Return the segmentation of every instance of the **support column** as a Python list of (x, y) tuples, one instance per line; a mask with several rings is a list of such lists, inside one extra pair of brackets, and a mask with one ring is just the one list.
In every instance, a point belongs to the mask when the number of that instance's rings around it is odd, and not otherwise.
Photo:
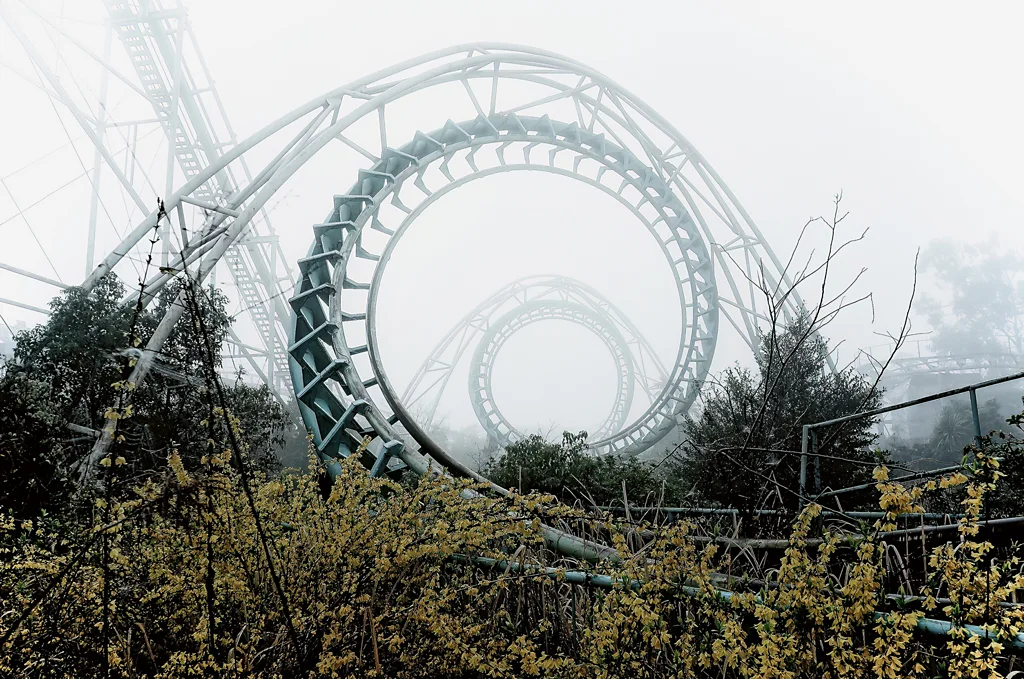
[[(168, 151), (166, 168), (165, 197), (165, 203), (170, 204), (174, 188), (174, 169), (177, 157), (176, 152), (176, 144), (180, 123), (179, 109), (182, 74), (183, 49), (185, 32), (183, 16), (179, 15), (176, 21), (176, 38), (172, 87), (169, 115)], [(159, 235), (161, 242), (161, 266), (167, 267), (171, 253), (170, 227), (169, 220), (167, 224), (161, 228)]]
[[(85, 278), (91, 273), (94, 267), (96, 231), (99, 201), (99, 196), (103, 159), (100, 148), (96, 147), (94, 151), (92, 178), (92, 193), (90, 203), (86, 253)], [(109, 71), (105, 66), (101, 71), (98, 108), (96, 114), (97, 125), (96, 132), (99, 139), (104, 140), (109, 78)], [(108, 64), (111, 56), (113, 28), (107, 25), (104, 35), (103, 63)]]

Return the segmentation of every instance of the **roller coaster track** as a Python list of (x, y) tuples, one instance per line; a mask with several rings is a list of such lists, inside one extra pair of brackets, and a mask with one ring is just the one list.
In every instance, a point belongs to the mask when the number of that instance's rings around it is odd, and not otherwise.
[[(635, 455), (657, 444), (687, 413), (710, 370), (723, 318), (752, 350), (757, 348), (760, 314), (753, 281), (759, 278), (770, 286), (786, 281), (784, 267), (726, 184), (677, 129), (637, 97), (590, 67), (553, 53), (521, 46), (487, 43), (456, 46), (411, 59), (332, 90), (281, 117), (242, 141), (218, 138), (180, 49), (188, 27), (180, 7), (167, 9), (156, 0), (106, 0), (105, 4), (166, 137), (186, 183), (163, 196), (165, 211), (153, 210), (133, 227), (82, 282), (87, 290), (120, 266), (156, 230), (183, 234), (178, 251), (167, 250), (163, 268), (136, 293), (150, 299), (185, 270), (199, 282), (210, 276), (219, 261), (226, 262), (265, 347), (248, 347), (235, 338), (240, 351), (264, 351), (268, 369), (262, 377), (272, 385), (290, 380), (303, 420), (330, 475), (337, 477), (339, 460), (357, 455), (373, 477), (410, 469), (418, 474), (445, 473), (483, 480), (434, 442), (426, 432), (454, 368), (474, 343), (468, 384), (477, 418), (499, 445), (519, 434), (496, 405), (491, 380), (495, 356), (511, 335), (528, 324), (555, 319), (577, 323), (599, 335), (614, 358), (618, 376), (615, 404), (590, 444), (595, 453)], [(520, 171), (554, 174), (578, 180), (624, 204), (656, 242), (670, 269), (681, 312), (680, 344), (675, 357), (664, 362), (620, 309), (584, 283), (556, 276), (533, 276), (513, 281), (484, 300), (441, 339), (402, 394), (393, 386), (379, 354), (376, 322), (379, 287), (394, 249), (413, 221), (433, 202), (480, 177)], [(265, 209), (295, 172), (329, 144), (341, 144), (365, 159), (348, 192), (335, 196), (327, 218), (313, 226), (314, 242), (299, 264), (295, 292), (285, 307), (278, 266), (284, 263)], [(445, 85), (461, 86), (474, 116), (422, 117), (427, 130), (392, 146), (386, 109), (403, 99)], [(46, 94), (66, 105), (140, 209), (146, 205), (102, 143), (103, 114), (94, 119), (77, 108), (43, 60), (32, 56), (51, 86)], [(902, 376), (929, 372), (967, 373), (1020, 365), (1017, 357), (899, 359), (893, 371)], [(186, 305), (172, 303), (140, 355), (129, 381), (138, 385), (156, 365), (155, 360)], [(583, 559), (616, 557), (614, 550), (544, 527), (550, 548)], [(607, 588), (623, 586), (607, 576), (548, 568), (542, 575)], [(273, 159), (253, 176), (245, 165), (252, 148), (277, 144)], [(380, 148), (356, 140), (354, 130), (361, 123), (376, 124)], [(83, 475), (104, 454), (112, 439), (103, 433), (83, 467)], [(63, 289), (67, 284), (6, 264), (4, 270)], [(951, 623), (921, 618), (918, 629), (948, 635)], [(31, 45), (1, 3), (0, 14), (31, 53)], [(643, 392), (647, 406), (634, 418), (631, 406), (636, 391)], [(795, 292), (787, 298), (784, 314), (797, 311), (803, 303)], [(531, 568), (519, 563), (493, 562), (507, 571)], [(1, 301), (39, 312), (43, 309), (5, 298)], [(985, 628), (967, 626), (969, 635), (987, 635)], [(425, 403), (425, 412), (414, 418), (410, 408)], [(190, 216), (202, 226), (187, 233)], [(1009, 642), (1021, 648), (1024, 635)]]
[[(593, 322), (581, 322), (571, 313), (556, 316), (591, 329), (608, 347), (617, 367), (619, 383), (612, 411), (607, 420), (595, 429), (592, 439), (603, 440), (619, 431), (631, 409), (635, 385), (643, 394), (649, 406), (656, 402), (669, 376), (658, 355), (636, 327), (619, 308), (593, 288), (577, 280), (561, 276), (548, 275), (525, 277), (512, 282), (494, 293), (469, 312), (441, 339), (421, 365), (404, 391), (401, 400), (426, 430), (434, 420), (440, 399), (457, 365), (475, 341), (480, 341), (469, 370), (471, 377), (477, 376), (477, 384), (470, 386), (471, 399), (479, 422), (495, 446), (502, 446), (519, 433), (500, 413), (493, 401), (490, 364), (483, 360), (485, 353), (492, 361), (497, 348), (487, 351), (482, 338), (495, 329), (540, 303), (555, 305), (569, 303), (589, 314)], [(502, 340), (507, 340), (514, 330), (510, 327)]]
[[(535, 317), (571, 316), (607, 339), (623, 377), (614, 411), (591, 445), (596, 453), (635, 455), (658, 443), (684, 417), (712, 366), (722, 318), (752, 350), (758, 343), (758, 324), (764, 320), (753, 280), (772, 285), (786, 282), (783, 266), (743, 207), (705, 159), (669, 122), (632, 93), (588, 66), (548, 51), (507, 44), (485, 43), (456, 46), (411, 59), (334, 89), (289, 112), (243, 140), (212, 150), (198, 137), (173, 136), (176, 161), (187, 174), (184, 184), (164, 197), (164, 211), (153, 210), (126, 233), (82, 282), (87, 289), (117, 267), (156, 230), (182, 235), (181, 248), (168, 254), (166, 266), (147, 280), (143, 294), (150, 297), (186, 269), (199, 282), (251, 240), (269, 202), (299, 169), (329, 145), (341, 145), (362, 159), (362, 166), (353, 168), (351, 188), (335, 197), (325, 220), (313, 226), (314, 242), (301, 260), (284, 332), (273, 300), (281, 295), (268, 288), (258, 293), (281, 338), (287, 335), (289, 372), (298, 407), (320, 456), (333, 475), (341, 458), (358, 455), (373, 475), (409, 468), (422, 475), (432, 470), (479, 478), (431, 439), (393, 383), (380, 357), (376, 322), (379, 287), (396, 246), (413, 222), (435, 201), (478, 179), (509, 172), (532, 172), (571, 178), (604, 193), (626, 207), (663, 255), (679, 305), (679, 346), (673, 358), (658, 358), (628, 320), (601, 296), (578, 285), (560, 301), (527, 292), (503, 311), (493, 333), (481, 326), (472, 331), (485, 340), (474, 354), (484, 369), (508, 334)], [(388, 112), (427, 91), (451, 99), (455, 115), (416, 110), (430, 126), (402, 140)], [(172, 304), (145, 347), (129, 381), (142, 382), (185, 306)], [(514, 428), (500, 417), (484, 381), (477, 383), (482, 419), (492, 419), (494, 436), (508, 439)], [(146, 21), (155, 41), (170, 17), (142, 12), (128, 23)], [(257, 145), (269, 160), (253, 175), (241, 170)], [(109, 437), (101, 436), (83, 468), (83, 475), (110, 447)], [(638, 415), (629, 408), (634, 381), (649, 401)], [(591, 549), (557, 534), (553, 542), (575, 552)], [(796, 293), (787, 297), (784, 314), (795, 312), (803, 303)], [(132, 61), (141, 76), (159, 54)], [(141, 5), (110, 2), (111, 12), (136, 11)], [(133, 27), (122, 31), (129, 48), (140, 43)], [(153, 101), (162, 98), (167, 84), (154, 83)], [(168, 90), (181, 96), (181, 78)], [(359, 137), (370, 126), (376, 133)]]
[[(124, 0), (105, 0), (106, 9), (138, 77), (171, 144), (173, 153), (186, 180), (194, 179), (203, 168), (216, 161), (224, 144), (216, 138), (215, 125), (196, 93), (197, 87), (181, 45), (189, 27), (183, 7), (165, 8), (155, 0), (137, 3)], [(279, 255), (286, 262), (275, 234), (264, 213), (262, 223), (256, 222), (252, 230), (232, 244), (225, 254), (224, 260), (246, 309), (258, 331), (269, 359), (269, 373), (265, 378), (273, 386), (278, 378), (288, 380), (286, 340), (274, 318), (275, 312), (282, 319), (288, 315), (281, 300), (284, 292), (272, 273), (271, 258)], [(196, 188), (192, 198), (208, 204), (219, 204), (238, 188), (232, 172), (224, 170)]]

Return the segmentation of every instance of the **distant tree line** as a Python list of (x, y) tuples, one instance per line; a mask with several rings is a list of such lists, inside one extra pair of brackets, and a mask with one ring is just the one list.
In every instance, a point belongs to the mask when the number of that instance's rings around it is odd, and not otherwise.
[(1024, 357), (1024, 259), (1006, 244), (993, 238), (987, 243), (969, 244), (951, 240), (935, 240), (923, 251), (922, 270), (932, 278), (930, 288), (934, 293), (922, 296), (920, 308), (931, 326), (930, 342), (935, 353), (954, 356), (994, 354), (1013, 354)]

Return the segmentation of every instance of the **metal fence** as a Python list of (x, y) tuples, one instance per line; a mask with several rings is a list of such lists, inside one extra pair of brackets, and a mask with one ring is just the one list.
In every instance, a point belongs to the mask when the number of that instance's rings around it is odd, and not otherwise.
[[(977, 390), (1023, 378), (1024, 372), (1018, 372), (1013, 374), (918, 398), (868, 411), (805, 425), (802, 430), (799, 494), (801, 507), (810, 499), (807, 493), (807, 482), (808, 462), (811, 457), (817, 458), (817, 431), (823, 428), (863, 419), (872, 418), (888, 413), (965, 393), (969, 394), (975, 442), (980, 445), (983, 436), (978, 409)], [(957, 466), (937, 469), (896, 478), (894, 481), (909, 481), (931, 477), (955, 471), (961, 467)], [(874, 482), (825, 492), (816, 495), (816, 499), (831, 497), (862, 490), (872, 487)]]

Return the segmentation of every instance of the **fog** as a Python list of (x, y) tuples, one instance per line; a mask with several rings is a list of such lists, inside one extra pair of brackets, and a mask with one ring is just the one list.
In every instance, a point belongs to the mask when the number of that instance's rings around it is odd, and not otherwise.
[[(239, 140), (321, 93), (399, 61), (454, 44), (485, 41), (518, 43), (555, 51), (599, 70), (644, 100), (683, 133), (725, 180), (780, 257), (787, 258), (809, 216), (831, 215), (834, 194), (843, 193), (844, 237), (868, 234), (841, 254), (829, 276), (837, 292), (867, 266), (854, 291), (873, 299), (848, 310), (826, 330), (845, 365), (862, 348), (884, 343), (883, 333), (899, 331), (911, 295), (916, 251), (936, 239), (997, 243), (1004, 252), (1023, 245), (1024, 132), (1020, 125), (1024, 96), (1018, 85), (1024, 50), (1018, 35), (1024, 9), (1014, 4), (857, 3), (543, 2), (490, 5), (459, 1), (369, 3), (191, 0), (188, 15)], [(476, 304), (516, 278), (537, 274), (567, 275), (594, 287), (628, 315), (665, 363), (673, 361), (680, 339), (681, 312), (670, 274), (655, 243), (618, 202), (578, 182), (542, 173), (513, 172), (472, 182), (427, 208), (396, 249), (381, 284), (378, 323), (381, 357), (392, 383), (401, 391), (437, 342)], [(0, 22), (0, 262), (73, 284), (85, 277), (85, 240), (90, 184), (80, 176), (94, 152), (71, 117), (48, 101), (19, 41)], [(495, 395), (507, 417), (523, 430), (591, 429), (604, 418), (613, 401), (615, 373), (607, 351), (590, 332), (565, 322), (551, 321), (526, 327), (506, 343), (495, 365)], [(304, 256), (335, 194), (347, 193), (366, 161), (338, 144), (309, 161), (272, 201), (271, 218), (289, 262)], [(468, 101), (440, 88), (395, 108), (392, 144), (475, 115)], [(27, 7), (38, 8), (96, 51), (104, 50), (96, 22), (105, 14), (101, 3), (1, 0), (30, 30), (39, 23)], [(36, 28), (32, 34), (69, 90), (86, 102), (99, 82), (71, 46)], [(112, 193), (100, 217), (95, 254), (102, 257), (142, 215)], [(473, 424), (464, 364), (447, 387), (437, 413), (456, 429)], [(0, 296), (42, 308), (55, 289), (0, 269)], [(149, 204), (165, 192), (160, 131), (139, 143), (140, 164), (154, 176), (142, 193)], [(752, 361), (749, 349), (724, 322), (712, 370)], [(153, 117), (130, 91), (113, 83), (116, 116)], [(828, 233), (818, 224), (800, 245), (801, 261), (825, 250)], [(43, 317), (30, 310), (0, 303), (5, 324), (36, 323)], [(250, 165), (261, 168), (277, 150), (255, 148)], [(940, 294), (935, 279), (921, 276), (918, 292)], [(114, 43), (112, 60), (128, 72), (120, 44)], [(916, 313), (914, 331), (928, 331), (928, 317)], [(121, 273), (134, 285), (140, 261)]]

